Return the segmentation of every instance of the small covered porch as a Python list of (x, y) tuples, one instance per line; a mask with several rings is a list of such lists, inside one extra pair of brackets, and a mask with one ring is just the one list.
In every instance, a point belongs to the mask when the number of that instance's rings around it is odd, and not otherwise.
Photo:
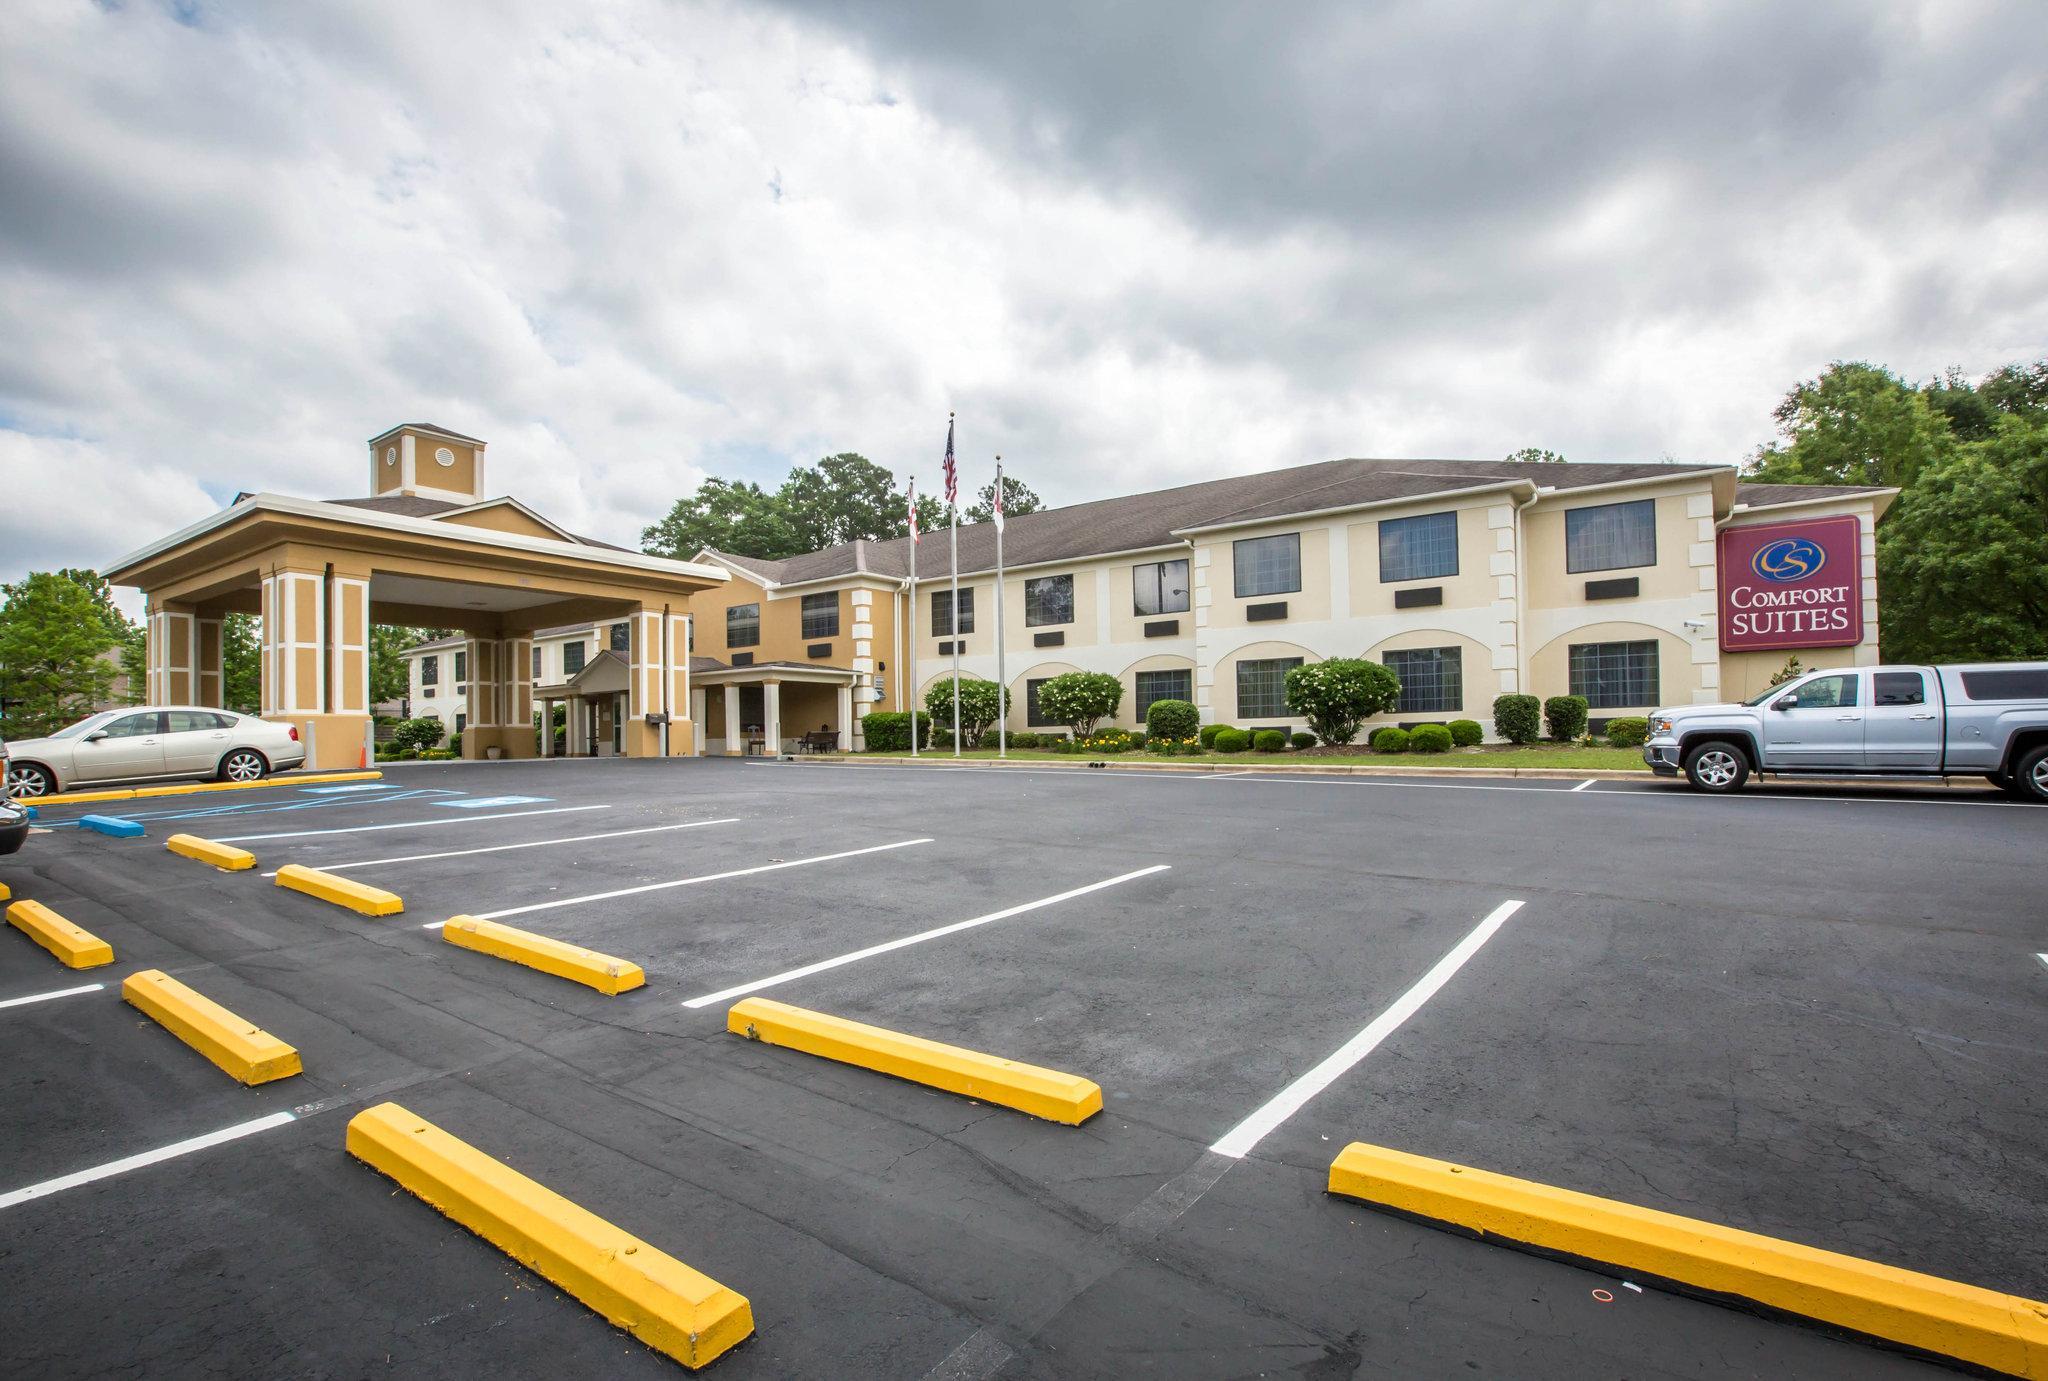
[[(539, 749), (541, 757), (600, 757), (625, 755), (627, 727), (630, 715), (630, 665), (624, 655), (610, 650), (599, 652), (574, 675), (561, 682), (536, 684), (533, 693), (543, 727)], [(564, 729), (558, 736), (553, 729), (558, 706), (563, 709)]]
[(714, 658), (692, 657), (690, 665), (692, 711), (700, 728), (697, 742), (702, 755), (773, 756), (809, 751), (855, 751), (861, 746), (860, 719), (868, 708), (867, 676), (850, 669), (795, 662), (772, 662), (736, 667)]

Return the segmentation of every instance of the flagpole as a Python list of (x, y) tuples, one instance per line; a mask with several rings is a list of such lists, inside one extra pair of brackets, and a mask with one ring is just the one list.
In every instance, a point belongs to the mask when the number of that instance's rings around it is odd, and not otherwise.
[(951, 544), (953, 635), (953, 729), (952, 733), (953, 755), (957, 758), (961, 756), (960, 732), (961, 702), (960, 673), (960, 650), (962, 639), (958, 616), (958, 595), (959, 591), (957, 534), (958, 530), (958, 509), (957, 500), (952, 504), (951, 525)]
[(915, 514), (915, 482), (913, 474), (909, 486), (909, 526), (911, 542), (909, 553), (908, 622), (909, 633), (908, 648), (908, 666), (909, 672), (907, 701), (911, 716), (910, 722), (911, 756), (918, 757), (917, 656), (917, 618), (916, 560), (918, 541)]
[(1004, 560), (1003, 556), (1004, 524), (1002, 513), (1003, 481), (1001, 456), (996, 456), (993, 512), (996, 530), (995, 633), (998, 697), (998, 751), (1000, 760), (1007, 758), (1007, 684), (1005, 654), (1004, 610)]

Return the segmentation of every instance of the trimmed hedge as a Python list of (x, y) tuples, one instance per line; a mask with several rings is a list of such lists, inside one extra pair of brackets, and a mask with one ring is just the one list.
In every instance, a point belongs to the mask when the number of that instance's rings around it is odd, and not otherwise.
[(1588, 700), (1582, 695), (1553, 696), (1544, 702), (1543, 711), (1549, 737), (1556, 742), (1572, 742), (1582, 737), (1587, 729), (1589, 710)]
[(1297, 750), (1304, 750), (1315, 746), (1316, 740), (1312, 733), (1304, 732), (1295, 732), (1291, 737), (1292, 747)]
[(1164, 737), (1180, 740), (1195, 737), (1201, 730), (1199, 710), (1190, 702), (1171, 699), (1153, 701), (1146, 711), (1146, 734), (1153, 739)]
[(1229, 727), (1218, 723), (1200, 726), (1197, 734), (1199, 745), (1204, 748), (1214, 748), (1217, 735)]
[(1372, 749), (1377, 752), (1388, 753), (1399, 753), (1407, 751), (1410, 743), (1410, 735), (1408, 731), (1395, 726), (1387, 726), (1375, 731), (1371, 736), (1369, 741)]
[(1606, 732), (1607, 741), (1611, 746), (1619, 748), (1641, 747), (1648, 737), (1648, 719), (1643, 717), (1621, 717), (1609, 721)]
[(1447, 726), (1439, 724), (1424, 724), (1418, 726), (1409, 736), (1409, 750), (1419, 753), (1439, 753), (1449, 751), (1454, 741), (1451, 731)]
[[(910, 712), (871, 712), (862, 719), (865, 748), (871, 752), (906, 752), (911, 748), (912, 716)], [(930, 724), (929, 717), (919, 716), (918, 728), (927, 732), (920, 740), (920, 747), (928, 736)]]
[(444, 729), (440, 720), (429, 715), (399, 722), (391, 736), (391, 744), (400, 751), (409, 749), (419, 752), (438, 745), (442, 740)]
[(1458, 719), (1450, 722), (1448, 728), (1454, 745), (1461, 747), (1475, 746), (1482, 743), (1484, 736), (1484, 729), (1477, 721), (1469, 719)]
[(1256, 751), (1263, 753), (1280, 753), (1287, 747), (1288, 736), (1284, 731), (1276, 729), (1259, 730), (1253, 737), (1253, 746)]
[(1252, 745), (1251, 735), (1243, 730), (1223, 726), (1213, 736), (1213, 746), (1216, 751), (1224, 753), (1241, 753), (1249, 750)]
[(1540, 735), (1540, 719), (1541, 703), (1536, 696), (1522, 694), (1504, 694), (1496, 698), (1493, 704), (1493, 721), (1497, 736), (1514, 744), (1527, 744), (1535, 742)]

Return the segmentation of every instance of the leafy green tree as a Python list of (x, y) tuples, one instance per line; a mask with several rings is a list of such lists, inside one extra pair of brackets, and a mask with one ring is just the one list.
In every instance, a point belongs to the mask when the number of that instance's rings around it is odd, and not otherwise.
[(63, 573), (35, 572), (16, 583), (0, 587), (6, 599), (0, 606), (0, 726), (0, 735), (10, 739), (40, 736), (84, 716), (107, 697), (116, 668), (102, 656), (120, 642), (90, 588)]
[(122, 699), (127, 705), (141, 705), (147, 697), (147, 651), (145, 630), (140, 626), (130, 628), (122, 638), (120, 645), (119, 664), (120, 674), (125, 683)]
[(1525, 447), (1508, 455), (1504, 459), (1510, 462), (1528, 462), (1561, 463), (1565, 462), (1565, 457), (1558, 453), (1549, 450), (1532, 447)]
[(1398, 701), (1401, 687), (1397, 676), (1381, 663), (1362, 659), (1333, 659), (1291, 668), (1286, 674), (1284, 685), (1287, 708), (1304, 716), (1311, 731), (1325, 744), (1348, 744), (1354, 740), (1365, 719), (1392, 709)]
[(224, 708), (247, 714), (259, 713), (261, 705), (261, 653), (258, 635), (259, 618), (246, 614), (228, 614), (223, 622), (222, 635)]
[[(1007, 518), (1038, 511), (1044, 506), (1038, 495), (1012, 476), (1004, 475), (1003, 482), (1004, 513)], [(974, 503), (964, 511), (963, 516), (969, 522), (987, 522), (992, 520), (996, 482), (992, 480), (981, 488)]]
[(1953, 452), (1955, 441), (1945, 414), (1930, 403), (1929, 397), (1885, 369), (1863, 362), (1837, 362), (1815, 379), (1797, 385), (1773, 412), (1785, 441), (1759, 449), (1745, 478), (1755, 482), (1909, 486), (1924, 468)]
[(1070, 727), (1076, 739), (1087, 738), (1100, 720), (1114, 718), (1121, 701), (1124, 686), (1118, 677), (1104, 673), (1071, 672), (1049, 678), (1039, 688), (1038, 704), (1042, 716)]
[[(976, 743), (987, 729), (1008, 712), (1011, 697), (1006, 688), (999, 688), (994, 682), (963, 676), (960, 680), (959, 741), (963, 747)], [(925, 694), (925, 708), (933, 725), (950, 728), (953, 724), (953, 678), (949, 677), (933, 684)]]
[(409, 668), (403, 655), (405, 650), (418, 644), (451, 635), (451, 630), (420, 628), (390, 625), (375, 625), (371, 631), (370, 699), (372, 704), (386, 703), (403, 699), (410, 690)]
[(880, 540), (904, 534), (906, 529), (904, 501), (891, 472), (858, 454), (849, 452), (823, 457), (814, 465), (793, 470), (777, 495), (800, 552), (812, 551), (858, 539)]
[(780, 495), (768, 493), (755, 483), (710, 477), (695, 492), (677, 501), (663, 520), (644, 529), (640, 537), (644, 552), (686, 560), (707, 547), (737, 555), (776, 560), (808, 550), (800, 543)]
[(128, 704), (142, 704), (147, 692), (146, 638), (142, 627), (130, 621), (115, 604), (110, 583), (96, 571), (86, 568), (62, 568), (56, 574), (81, 586), (91, 595), (99, 616), (115, 640), (119, 653), (119, 675), (125, 682), (121, 699)]

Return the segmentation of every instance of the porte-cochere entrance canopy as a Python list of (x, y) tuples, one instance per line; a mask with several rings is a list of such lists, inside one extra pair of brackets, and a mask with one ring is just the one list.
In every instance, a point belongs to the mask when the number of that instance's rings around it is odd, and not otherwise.
[(364, 499), (310, 500), (268, 493), (242, 494), (232, 506), (119, 559), (105, 572), (113, 583), (141, 588), (147, 601), (148, 699), (157, 704), (223, 705), (222, 623), (228, 613), (261, 615), (261, 714), (300, 726), (312, 767), (354, 766), (370, 743), (370, 629), (373, 624), (454, 628), (466, 638), (468, 674), (464, 756), (533, 757), (531, 650), (534, 629), (576, 621), (623, 620), (630, 626), (623, 749), (630, 756), (681, 756), (694, 752), (687, 623), (691, 596), (730, 578), (717, 567), (653, 557), (575, 536), (510, 497), (484, 498), (484, 443), (429, 424), (406, 424), (371, 440), (372, 493)]

